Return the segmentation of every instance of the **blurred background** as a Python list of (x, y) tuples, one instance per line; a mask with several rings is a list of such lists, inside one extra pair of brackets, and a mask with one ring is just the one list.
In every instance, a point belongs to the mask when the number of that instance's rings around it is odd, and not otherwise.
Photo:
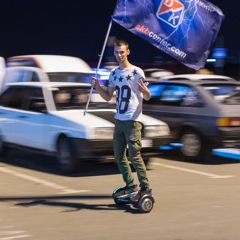
[[(49, 1), (45, 0), (39, 1), (25, 0), (21, 1), (3, 0), (1, 3), (2, 14), (0, 16), (0, 27), (1, 31), (0, 44), (0, 56), (5, 58), (16, 55), (35, 54), (48, 54), (69, 55), (79, 57), (83, 59), (89, 63), (92, 68), (96, 67), (98, 62), (109, 23), (117, 1), (115, 0), (106, 0), (103, 2), (98, 0), (86, 1), (68, 1), (64, 0), (60, 1), (53, 0)], [(239, 2), (230, 3), (224, 0), (211, 0), (210, 2), (216, 5), (223, 11), (225, 18), (205, 67), (213, 73), (227, 75), (239, 80), (240, 70), (239, 60), (240, 52), (240, 36), (238, 29), (240, 25), (239, 15)], [(154, 67), (168, 69), (176, 74), (185, 73), (194, 73), (194, 70), (183, 65), (137, 36), (136, 36), (114, 22), (110, 34), (108, 43), (104, 53), (102, 65), (114, 61), (112, 54), (112, 43), (117, 38), (123, 38), (129, 41), (132, 53), (129, 58), (133, 63), (137, 64), (144, 68)]]

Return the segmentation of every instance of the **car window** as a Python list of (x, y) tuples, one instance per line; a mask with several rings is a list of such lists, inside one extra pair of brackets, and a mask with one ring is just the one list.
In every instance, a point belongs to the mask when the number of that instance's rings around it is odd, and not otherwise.
[(4, 107), (7, 107), (10, 101), (10, 99), (14, 97), (15, 93), (15, 89), (11, 88), (7, 90), (2, 94), (1, 93), (0, 100), (0, 105)]
[(188, 91), (189, 91), (189, 87), (184, 85), (176, 85), (172, 84), (174, 85), (167, 85), (165, 89), (163, 91), (161, 96), (160, 97), (160, 103), (166, 105), (171, 105), (180, 106), (181, 104), (181, 102), (184, 96), (186, 96)]
[(33, 60), (28, 59), (26, 60), (12, 60), (11, 62), (11, 60), (7, 62), (7, 66), (9, 67), (12, 66), (10, 67), (15, 66), (13, 67), (18, 66), (24, 66), (37, 67), (37, 65), (35, 61)]
[(17, 82), (31, 82), (31, 81), (35, 82), (39, 82), (39, 79), (36, 73), (32, 71), (20, 70), (10, 70), (9, 72), (8, 70), (2, 84), (2, 91), (5, 91), (7, 88), (8, 87), (7, 84)]
[(91, 78), (92, 74), (84, 73), (69, 73), (61, 72), (58, 72), (54, 73), (48, 73), (49, 79), (52, 82), (74, 82), (87, 83), (91, 83)]
[(86, 88), (66, 87), (60, 87), (52, 89), (53, 95), (54, 100), (56, 107), (57, 110), (74, 109), (85, 109), (86, 103), (87, 103), (89, 94), (90, 88)]
[(152, 83), (154, 84), (149, 84), (148, 87), (151, 93), (151, 96), (150, 100), (146, 101), (147, 100), (143, 100), (143, 103), (147, 105), (158, 104), (159, 104), (159, 97), (161, 96), (162, 92), (162, 91), (165, 87), (165, 84), (158, 83), (156, 84)]
[(34, 72), (32, 72), (31, 79), (32, 82), (40, 82), (38, 75)]
[(39, 112), (39, 108), (35, 107), (34, 107), (33, 103), (40, 102), (41, 102), (41, 107), (42, 109), (46, 108), (44, 101), (42, 90), (41, 88), (24, 87), (10, 87), (1, 95), (0, 100), (0, 105), (5, 107), (22, 110), (30, 111)]
[(21, 108), (23, 110), (29, 111), (38, 112), (46, 111), (46, 106), (44, 98), (42, 91), (42, 88), (41, 88), (28, 87), (24, 89), (24, 97), (23, 102)]
[(23, 72), (21, 71), (7, 71), (4, 79), (2, 83), (2, 90), (1, 90), (2, 92), (6, 90), (7, 88), (7, 84), (10, 83), (16, 82), (20, 80), (17, 79), (21, 79), (23, 74)]
[(210, 84), (206, 85), (203, 85), (204, 89), (209, 92), (215, 101), (222, 104), (235, 104), (239, 105), (240, 103), (240, 87), (239, 85), (229, 84)]
[(197, 89), (191, 88), (190, 87), (184, 96), (183, 94), (180, 105), (183, 106), (190, 106), (190, 107), (192, 106), (199, 107), (203, 106), (203, 102), (199, 94), (196, 90)]
[(178, 84), (153, 84), (149, 86), (149, 90), (150, 90), (152, 95), (150, 101), (144, 101), (145, 104), (157, 104), (161, 105), (182, 106), (198, 106), (198, 107), (202, 104), (202, 100), (197, 90), (191, 86)]
[(24, 89), (22, 89), (22, 91), (17, 88), (9, 88), (2, 94), (0, 99), (0, 103), (2, 106), (17, 109), (21, 109), (22, 102), (24, 97)]
[(171, 84), (173, 85), (166, 85), (166, 86), (163, 91), (160, 98), (161, 101), (165, 101), (172, 102), (170, 101), (176, 102), (174, 101), (179, 101), (183, 98), (182, 97), (186, 95), (189, 90), (189, 87), (184, 85), (175, 85)]
[(162, 91), (165, 86), (164, 84), (150, 84), (148, 87), (151, 93), (151, 96), (154, 97), (159, 97), (161, 95)]

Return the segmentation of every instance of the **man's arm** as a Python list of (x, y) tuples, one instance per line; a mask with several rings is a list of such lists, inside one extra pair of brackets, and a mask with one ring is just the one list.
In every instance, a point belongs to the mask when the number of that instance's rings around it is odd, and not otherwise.
[(143, 97), (146, 101), (150, 100), (151, 96), (151, 93), (147, 86), (143, 81), (144, 80), (140, 80), (138, 83), (139, 87), (139, 90), (143, 93)]
[(143, 96), (146, 101), (150, 100), (151, 97), (151, 93), (147, 87), (148, 91), (144, 93), (143, 92)]
[(100, 85), (98, 79), (96, 77), (92, 77), (92, 84), (98, 92), (103, 99), (107, 101), (110, 101), (111, 100), (115, 89), (112, 87), (107, 87), (107, 90), (103, 89)]

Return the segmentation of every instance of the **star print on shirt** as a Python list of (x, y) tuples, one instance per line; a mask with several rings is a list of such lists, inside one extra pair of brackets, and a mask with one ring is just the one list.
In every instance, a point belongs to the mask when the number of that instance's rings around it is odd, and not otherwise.
[(122, 82), (123, 79), (120, 75), (119, 80), (119, 82)]
[(116, 73), (114, 70), (112, 73), (112, 75), (113, 77)]
[(137, 70), (135, 69), (134, 68), (133, 75), (136, 75), (137, 74)]
[(131, 80), (131, 77), (133, 77), (129, 75), (125, 78), (127, 78), (127, 80)]
[(117, 77), (118, 76), (114, 76), (114, 81), (116, 81)]

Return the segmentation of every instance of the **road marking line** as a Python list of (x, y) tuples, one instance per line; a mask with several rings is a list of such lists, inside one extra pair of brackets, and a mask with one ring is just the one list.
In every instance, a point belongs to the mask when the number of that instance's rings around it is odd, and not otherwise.
[(62, 191), (58, 193), (60, 194), (64, 194), (77, 193), (84, 192), (88, 192), (91, 190), (79, 190), (69, 189), (63, 186), (50, 182), (34, 177), (21, 173), (11, 170), (5, 167), (0, 167), (0, 171), (6, 173), (8, 173), (14, 176), (22, 178), (36, 183), (49, 187), (55, 189), (60, 190)]
[[(26, 234), (27, 232), (26, 231), (8, 230), (4, 230), (2, 231), (1, 229), (5, 229), (14, 228), (14, 226), (2, 226), (4, 227), (0, 227), (0, 236), (0, 240), (7, 240), (19, 238), (24, 238), (32, 236), (33, 235), (27, 234)], [(1, 236), (5, 236), (6, 237), (1, 237)], [(1, 222), (1, 218), (0, 220)]]
[(0, 238), (0, 240), (9, 240), (19, 238), (24, 238), (32, 236), (30, 235), (19, 235), (17, 236), (13, 236)]
[(236, 177), (233, 175), (217, 175), (209, 173), (193, 170), (179, 167), (169, 165), (160, 163), (149, 163), (151, 164), (164, 167), (167, 168), (183, 171), (192, 173), (196, 174), (203, 175), (207, 176), (211, 178), (227, 178)]

